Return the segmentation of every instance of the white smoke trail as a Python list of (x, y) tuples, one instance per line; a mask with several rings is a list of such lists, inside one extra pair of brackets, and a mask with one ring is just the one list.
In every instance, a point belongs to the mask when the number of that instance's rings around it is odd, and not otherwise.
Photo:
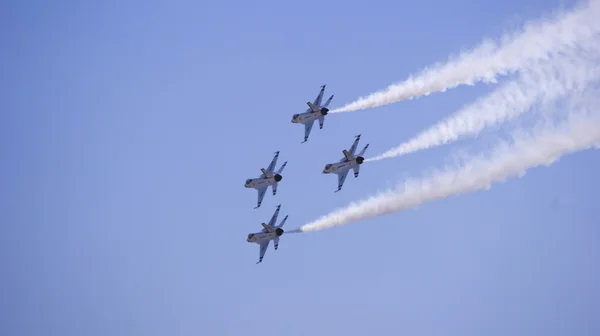
[(578, 114), (567, 111), (569, 118), (558, 128), (546, 126), (540, 131), (535, 131), (533, 136), (525, 137), (516, 136), (513, 147), (505, 143), (492, 152), (490, 157), (478, 157), (459, 167), (435, 173), (430, 178), (408, 181), (395, 190), (391, 190), (355, 203), (324, 216), (289, 233), (298, 232), (314, 231), (348, 224), (358, 220), (382, 215), (415, 207), (427, 202), (478, 190), (489, 189), (492, 183), (505, 181), (508, 177), (522, 176), (526, 170), (541, 165), (550, 165), (563, 155), (596, 146), (600, 141), (600, 114), (586, 112)]
[(444, 64), (437, 64), (430, 68), (426, 68), (417, 76), (411, 76), (403, 82), (391, 85), (386, 89), (361, 98), (340, 108), (332, 109), (329, 113), (348, 112), (390, 104), (399, 101), (429, 94), (433, 92), (443, 92), (448, 89), (463, 85), (473, 85), (477, 82), (496, 82), (498, 75), (505, 75), (526, 67), (529, 62), (544, 59), (555, 53), (567, 50), (576, 47), (586, 40), (600, 32), (600, 0), (590, 0), (571, 11), (554, 16), (549, 20), (538, 20), (528, 24), (520, 32), (503, 36), (500, 42), (485, 41), (475, 49), (461, 54), (456, 59), (450, 60)]
[(535, 104), (552, 102), (574, 91), (583, 91), (592, 82), (600, 80), (600, 43), (592, 46), (594, 54), (587, 54), (585, 58), (582, 54), (554, 57), (550, 60), (540, 62), (533, 67), (520, 74), (519, 78), (504, 85), (487, 96), (479, 99), (473, 103), (464, 107), (453, 115), (429, 128), (406, 142), (366, 161), (375, 161), (407, 154), (417, 151), (449, 143), (466, 136), (476, 136), (486, 127), (501, 123), (516, 117), (526, 112)]

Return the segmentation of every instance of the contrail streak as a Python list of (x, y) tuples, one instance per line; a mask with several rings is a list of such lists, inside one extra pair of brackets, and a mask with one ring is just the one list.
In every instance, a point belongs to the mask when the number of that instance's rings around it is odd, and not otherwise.
[(542, 62), (520, 74), (520, 78), (504, 85), (487, 96), (479, 99), (473, 103), (464, 107), (453, 115), (429, 128), (406, 142), (366, 161), (375, 161), (390, 158), (449, 143), (466, 136), (476, 136), (485, 128), (514, 118), (526, 112), (536, 104), (550, 102), (563, 97), (574, 91), (583, 91), (591, 82), (600, 80), (600, 66), (598, 49), (595, 56), (590, 59), (561, 56)]
[(411, 76), (403, 82), (390, 85), (387, 89), (373, 93), (337, 109), (332, 109), (329, 113), (348, 112), (385, 105), (420, 96), (427, 95), (433, 92), (440, 92), (462, 85), (473, 85), (477, 82), (496, 82), (497, 76), (511, 73), (527, 67), (530, 62), (546, 58), (553, 54), (574, 48), (600, 31), (600, 0), (589, 0), (582, 5), (569, 12), (554, 16), (548, 20), (538, 20), (528, 24), (518, 33), (504, 35), (499, 43), (487, 40), (473, 50), (464, 53), (444, 64), (437, 64), (430, 68), (426, 68), (416, 76)]
[(315, 231), (348, 224), (359, 220), (417, 207), (423, 203), (469, 192), (490, 188), (492, 183), (503, 182), (508, 178), (522, 175), (528, 169), (541, 165), (550, 165), (563, 155), (596, 146), (600, 143), (600, 114), (577, 114), (568, 112), (570, 117), (558, 128), (547, 126), (530, 137), (515, 137), (513, 147), (505, 143), (496, 148), (490, 157), (479, 157), (471, 160), (460, 167), (435, 173), (430, 178), (408, 181), (395, 190), (390, 190), (355, 203), (324, 216), (291, 232)]

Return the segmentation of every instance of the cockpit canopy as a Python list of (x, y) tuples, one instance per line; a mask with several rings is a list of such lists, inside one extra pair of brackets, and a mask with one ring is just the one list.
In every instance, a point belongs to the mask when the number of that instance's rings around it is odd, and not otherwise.
[(293, 117), (293, 119), (297, 119), (299, 116), (299, 114), (294, 114)]
[(248, 184), (250, 184), (252, 181), (252, 179), (247, 179), (245, 183)]
[(332, 164), (327, 164), (325, 167), (325, 169), (327, 169), (331, 168)]
[(255, 234), (252, 233), (248, 234), (248, 239), (251, 239), (254, 235)]

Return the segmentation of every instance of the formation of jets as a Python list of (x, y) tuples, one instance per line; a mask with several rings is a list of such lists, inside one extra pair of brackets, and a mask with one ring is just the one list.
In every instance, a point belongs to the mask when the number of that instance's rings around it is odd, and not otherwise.
[[(365, 145), (358, 155), (355, 154), (361, 135), (357, 135), (350, 149), (342, 151), (344, 157), (337, 162), (326, 164), (322, 172), (324, 174), (336, 174), (338, 177), (338, 187), (335, 193), (341, 190), (349, 171), (353, 170), (355, 179), (359, 176), (360, 166), (364, 161), (364, 154), (370, 144)], [(276, 196), (278, 184), (282, 179), (282, 172), (287, 164), (286, 160), (279, 169), (275, 170), (280, 151), (276, 151), (274, 156), (267, 168), (261, 168), (262, 174), (256, 178), (250, 178), (246, 180), (244, 186), (247, 188), (256, 189), (258, 193), (257, 204), (255, 209), (260, 207), (269, 186), (271, 186), (273, 196)], [(303, 143), (307, 142), (311, 131), (315, 121), (319, 120), (319, 128), (322, 129), (324, 124), (324, 119), (329, 111), (328, 107), (334, 97), (332, 94), (325, 103), (321, 105), (326, 85), (322, 85), (320, 90), (314, 102), (307, 102), (308, 108), (305, 112), (292, 115), (292, 123), (300, 124), (304, 125), (305, 130)], [(284, 232), (282, 228), (288, 218), (287, 214), (279, 225), (274, 226), (280, 211), (281, 205), (278, 205), (268, 224), (262, 223), (263, 229), (261, 232), (253, 233), (248, 234), (247, 242), (258, 244), (260, 246), (259, 253), (259, 260), (256, 264), (261, 263), (268, 247), (272, 240), (276, 251), (278, 247), (280, 238)]]

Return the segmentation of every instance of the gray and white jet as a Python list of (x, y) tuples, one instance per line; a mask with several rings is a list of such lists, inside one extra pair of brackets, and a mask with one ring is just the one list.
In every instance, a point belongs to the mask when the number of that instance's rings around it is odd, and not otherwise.
[(283, 179), (281, 174), (287, 163), (287, 161), (281, 166), (277, 172), (274, 171), (275, 166), (279, 155), (279, 151), (277, 151), (267, 169), (261, 168), (262, 174), (257, 178), (251, 179), (247, 179), (244, 186), (247, 188), (252, 188), (258, 190), (258, 197), (257, 204), (256, 208), (260, 207), (265, 194), (269, 186), (273, 187), (272, 188), (272, 194), (276, 196), (278, 183)]
[(329, 109), (327, 108), (334, 96), (333, 94), (322, 106), (321, 103), (326, 85), (322, 85), (317, 97), (313, 103), (307, 102), (309, 107), (304, 113), (298, 114), (294, 114), (292, 118), (292, 123), (296, 123), (303, 124), (305, 128), (305, 132), (304, 139), (303, 143), (307, 141), (315, 120), (318, 120), (320, 129), (322, 129), (324, 124), (324, 116), (328, 114)]
[(269, 245), (272, 239), (274, 243), (274, 249), (277, 250), (279, 243), (279, 238), (285, 232), (282, 228), (288, 218), (287, 214), (278, 226), (275, 226), (276, 221), (280, 210), (281, 205), (278, 205), (273, 215), (268, 224), (262, 223), (263, 229), (261, 232), (248, 234), (247, 242), (259, 244), (260, 247), (259, 252), (259, 260), (257, 264), (261, 262)]
[(322, 173), (327, 174), (334, 173), (338, 175), (338, 188), (335, 192), (340, 191), (343, 185), (348, 173), (350, 169), (354, 169), (354, 177), (357, 178), (360, 170), (360, 166), (364, 160), (363, 156), (369, 145), (368, 143), (356, 157), (354, 155), (361, 135), (360, 134), (355, 137), (356, 138), (349, 151), (343, 150), (344, 157), (338, 162), (325, 165), (325, 167)]

